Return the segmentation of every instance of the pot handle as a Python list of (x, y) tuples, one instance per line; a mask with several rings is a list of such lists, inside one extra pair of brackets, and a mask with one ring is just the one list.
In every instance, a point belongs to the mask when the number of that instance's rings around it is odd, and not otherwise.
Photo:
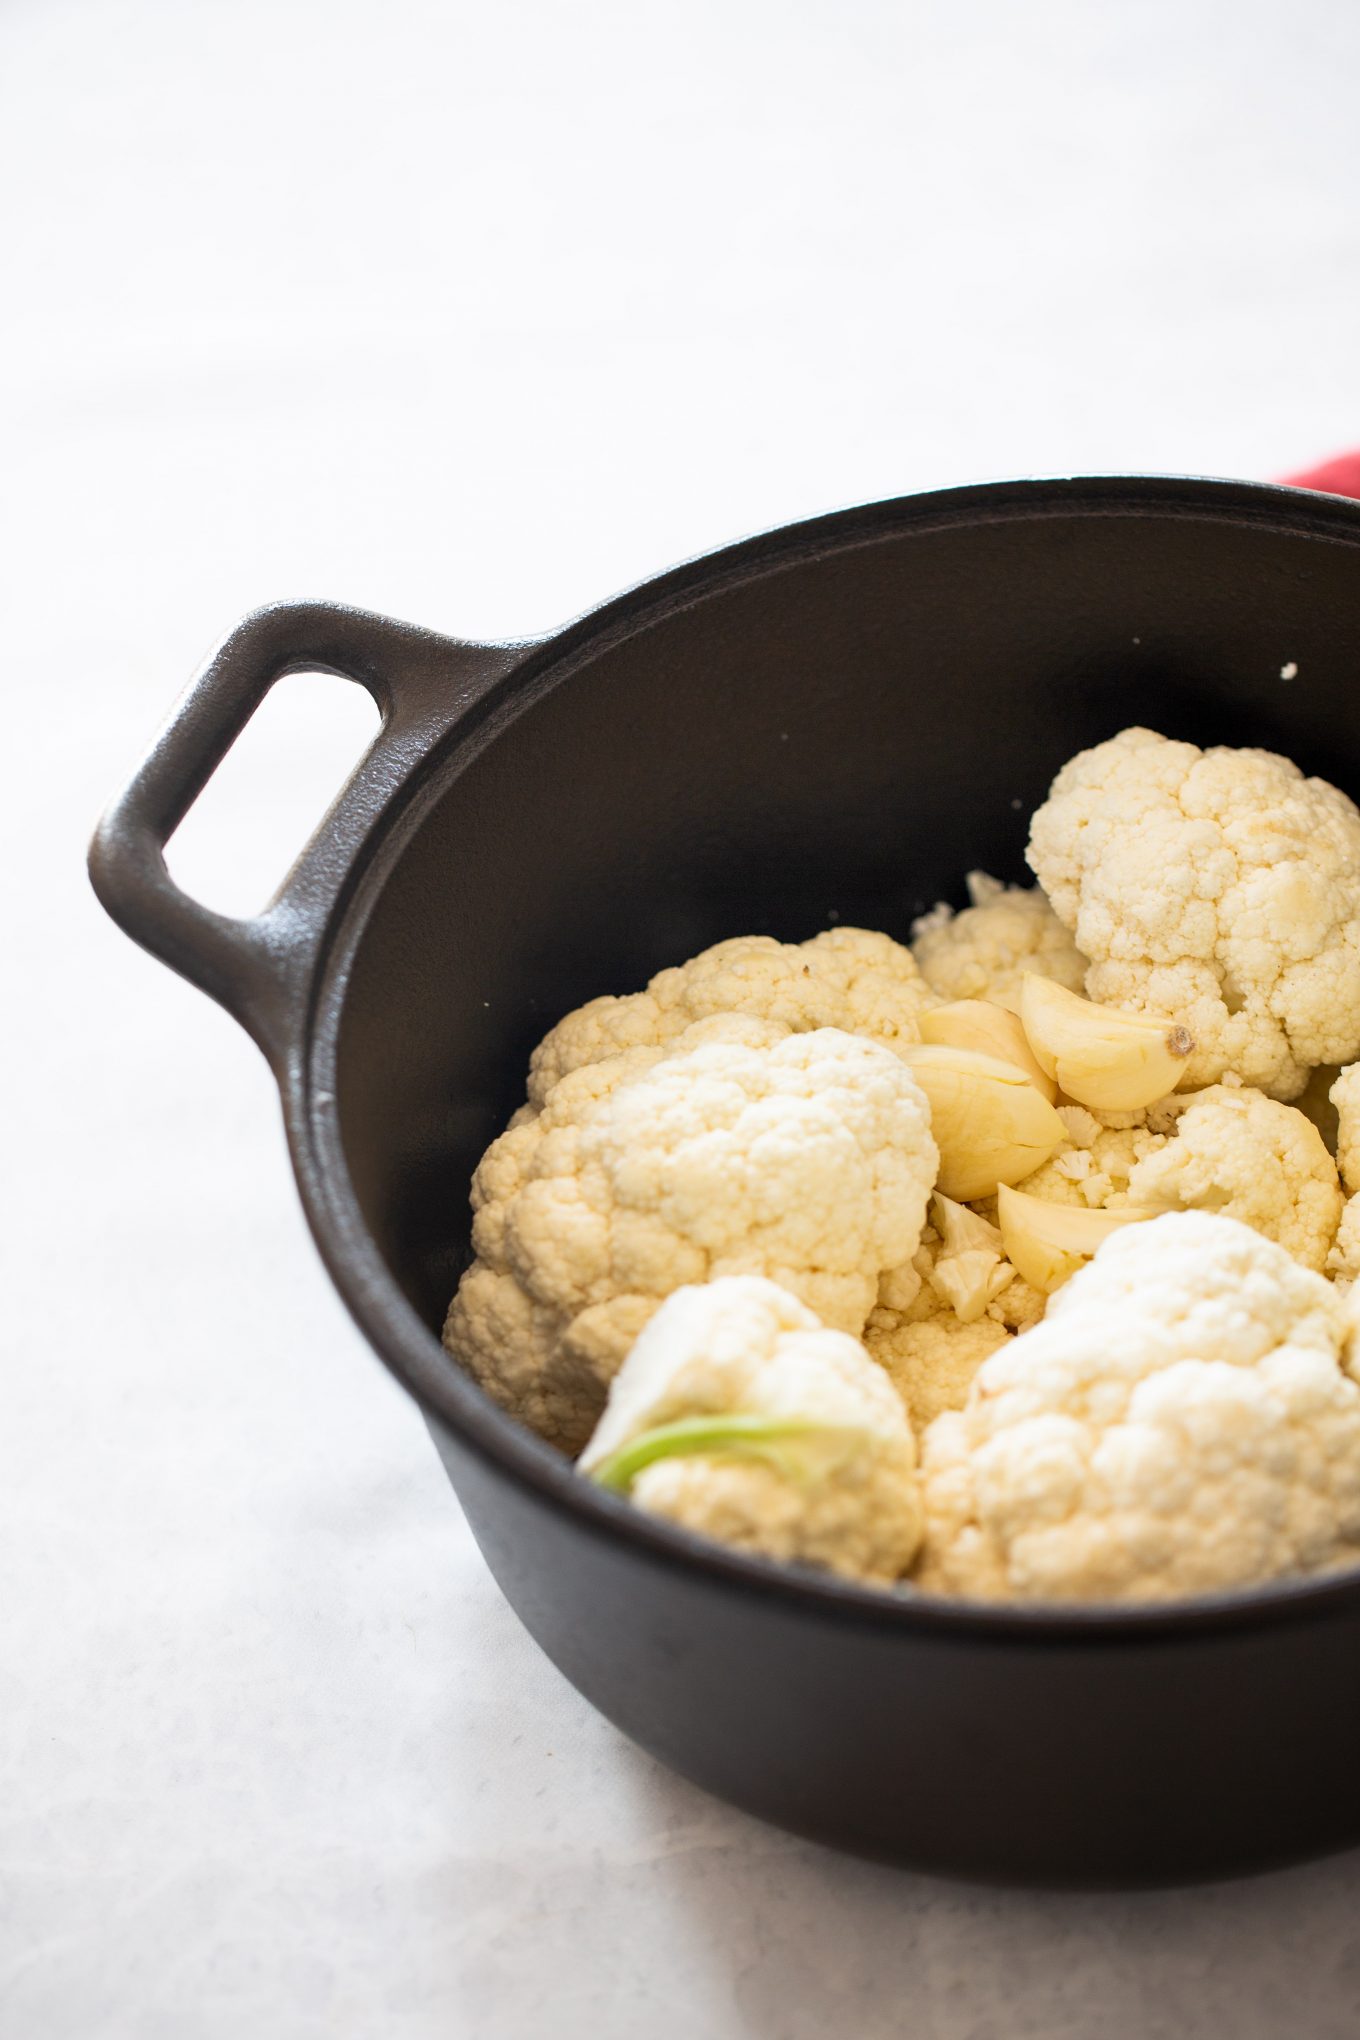
[[(233, 630), (192, 681), (136, 773), (104, 813), (93, 840), (88, 863), (94, 890), (114, 921), (138, 943), (223, 1005), (244, 1026), (280, 1071), (298, 1035), (298, 1010), (318, 943), (353, 876), (364, 841), (387, 801), (419, 770), (436, 743), (467, 715), (525, 647), (466, 644), (344, 606), (308, 602), (274, 605), (254, 612)], [(265, 911), (250, 920), (223, 915), (191, 898), (172, 879), (163, 856), (166, 844), (277, 680), (298, 670), (329, 672), (364, 685), (382, 712), (380, 730)]]

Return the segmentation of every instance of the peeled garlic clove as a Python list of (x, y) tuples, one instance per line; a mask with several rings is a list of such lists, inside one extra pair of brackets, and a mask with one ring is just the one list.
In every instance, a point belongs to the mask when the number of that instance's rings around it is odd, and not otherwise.
[(1131, 1207), (1109, 1210), (1054, 1203), (1003, 1185), (998, 1194), (998, 1218), (1007, 1256), (1020, 1275), (1040, 1292), (1051, 1293), (1068, 1280), (1114, 1231), (1127, 1224), (1141, 1222), (1155, 1215), (1151, 1210)]
[(971, 1323), (980, 1319), (990, 1302), (1004, 1290), (1016, 1274), (1016, 1268), (993, 1250), (979, 1248), (966, 1250), (937, 1260), (930, 1274), (930, 1283), (949, 1304), (962, 1323)]
[(935, 1008), (921, 1015), (919, 1023), (921, 1040), (928, 1044), (958, 1047), (1012, 1062), (1023, 1071), (1051, 1104), (1055, 1102), (1058, 1088), (1051, 1074), (1043, 1069), (1033, 1052), (1018, 1016), (1000, 1005), (982, 1000), (961, 1000)]
[(1068, 1098), (1097, 1111), (1131, 1111), (1151, 1105), (1174, 1090), (1184, 1074), (1195, 1042), (1187, 1030), (1170, 1019), (1127, 1013), (1093, 1003), (1046, 978), (1026, 972), (1022, 986), (1020, 1008), (1024, 1032), (1038, 1062)]
[(929, 1102), (932, 1130), (942, 1158), (936, 1187), (947, 1197), (963, 1202), (993, 1194), (1000, 1183), (1015, 1183), (1038, 1168), (1067, 1136), (1056, 1110), (1014, 1064), (967, 1050), (939, 1045), (920, 1045), (898, 1051)]

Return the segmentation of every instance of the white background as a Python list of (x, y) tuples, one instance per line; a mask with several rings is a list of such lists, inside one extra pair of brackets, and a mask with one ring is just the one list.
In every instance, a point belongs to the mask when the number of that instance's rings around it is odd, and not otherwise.
[[(841, 502), (997, 473), (1133, 467), (1277, 475), (1360, 439), (1360, 11), (1343, 0), (893, 5), (867, 0), (536, 0), (5, 0), (0, 7), (0, 650), (4, 663), (4, 1064), (0, 1460), (0, 2031), (9, 2040), (623, 2036), (971, 2040), (1354, 2034), (1360, 2014), (1360, 1855), (1218, 1890), (1109, 1898), (978, 1891), (840, 1859), (751, 1823), (668, 1777), (590, 1713), (521, 1634), (483, 1569), (420, 1424), (343, 1316), (300, 1225), (264, 1066), (224, 1016), (118, 938), (89, 898), (81, 863), (91, 821), (213, 636), (266, 598), (333, 595), (476, 637), (544, 628), (682, 555)], [(338, 770), (359, 739), (320, 690), (284, 715), (244, 808), (197, 845), (195, 882), (265, 894)]]

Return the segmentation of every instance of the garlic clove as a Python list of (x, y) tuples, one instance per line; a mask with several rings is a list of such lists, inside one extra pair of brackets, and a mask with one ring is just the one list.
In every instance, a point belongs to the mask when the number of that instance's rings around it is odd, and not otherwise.
[(1004, 1185), (998, 1192), (998, 1219), (1007, 1256), (1020, 1275), (1042, 1293), (1051, 1293), (1068, 1280), (1113, 1232), (1130, 1223), (1141, 1222), (1157, 1214), (1147, 1209), (1126, 1207), (1110, 1210), (1054, 1203)]
[(1123, 1112), (1148, 1107), (1174, 1090), (1185, 1073), (1195, 1042), (1187, 1030), (1171, 1019), (1127, 1013), (1091, 1002), (1046, 978), (1027, 972), (1023, 978), (1020, 1007), (1024, 1031), (1035, 1057), (1067, 1098), (1096, 1111)]
[(1001, 1183), (1016, 1183), (1039, 1167), (1067, 1136), (1055, 1109), (1013, 1063), (963, 1049), (939, 1045), (919, 1045), (898, 1051), (929, 1102), (932, 1130), (942, 1158), (936, 1187), (948, 1198), (962, 1202), (991, 1195)]
[(985, 1000), (960, 1000), (931, 1009), (920, 1016), (919, 1027), (923, 1043), (963, 1048), (1011, 1062), (1024, 1072), (1050, 1103), (1055, 1103), (1058, 1087), (1051, 1074), (1043, 1069), (1031, 1048), (1019, 1017), (1004, 1007)]

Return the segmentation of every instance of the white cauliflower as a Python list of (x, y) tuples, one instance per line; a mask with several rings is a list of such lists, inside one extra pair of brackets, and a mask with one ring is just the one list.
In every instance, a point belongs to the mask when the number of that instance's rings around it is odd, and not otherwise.
[(538, 1105), (565, 1074), (632, 1048), (665, 1046), (696, 1021), (724, 1013), (743, 1012), (798, 1033), (832, 1026), (895, 1046), (919, 1041), (918, 1013), (937, 1003), (908, 949), (882, 933), (846, 927), (826, 931), (801, 944), (786, 944), (766, 936), (742, 936), (723, 941), (681, 965), (660, 971), (641, 993), (597, 998), (562, 1019), (537, 1047), (530, 1062), (529, 1099)]
[(1189, 1211), (1117, 1231), (1051, 1301), (1044, 1322), (982, 1362), (965, 1409), (936, 1419), (923, 1444), (926, 1531), (919, 1576), (922, 1587), (967, 1598), (1083, 1601), (1145, 1601), (1243, 1586), (1282, 1575), (1320, 1572), (1360, 1558), (1360, 1390), (1348, 1372), (1352, 1323), (1344, 1297), (1279, 1246), (1233, 1220)]
[(1048, 1201), (1091, 1208), (1115, 1208), (1139, 1201), (1130, 1195), (1130, 1178), (1136, 1166), (1166, 1146), (1167, 1134), (1151, 1130), (1147, 1125), (1115, 1128), (1100, 1126), (1090, 1114), (1083, 1115), (1096, 1126), (1093, 1134), (1082, 1127), (1082, 1143), (1064, 1147), (1016, 1187)]
[(894, 1390), (854, 1338), (827, 1328), (787, 1290), (760, 1278), (732, 1277), (675, 1291), (650, 1320), (610, 1387), (607, 1406), (579, 1467), (656, 1515), (742, 1550), (830, 1569), (851, 1577), (888, 1585), (906, 1571), (919, 1543), (921, 1518), (914, 1437)]
[(1058, 1114), (1066, 1127), (1070, 1143), (1078, 1150), (1091, 1151), (1104, 1127), (1104, 1121), (1088, 1108), (1070, 1103), (1057, 1105)]
[(1341, 1179), (1348, 1194), (1326, 1262), (1326, 1272), (1347, 1288), (1360, 1278), (1360, 1062), (1339, 1070), (1327, 1096), (1336, 1113), (1336, 1150)]
[[(1047, 1299), (999, 1259), (1002, 1249), (994, 1218), (995, 1199), (987, 1201), (980, 1213), (967, 1209), (964, 1223), (945, 1227), (958, 1235), (953, 1241), (929, 1224), (912, 1264), (920, 1285), (915, 1297), (902, 1300), (908, 1287), (900, 1272), (892, 1283), (881, 1285), (879, 1306), (871, 1313), (863, 1338), (870, 1355), (886, 1370), (919, 1433), (943, 1411), (963, 1407), (973, 1377), (984, 1358), (1007, 1342), (1016, 1329), (1026, 1329), (1042, 1317)], [(990, 1260), (997, 1260), (1007, 1279), (996, 1294), (975, 1296), (966, 1320), (956, 1308), (958, 1289), (948, 1278), (951, 1266), (977, 1252), (972, 1228), (985, 1229)], [(961, 1209), (936, 1196), (933, 1208), (947, 1220)], [(895, 1290), (898, 1298), (896, 1308), (884, 1299)]]
[(1341, 1177), (1347, 1191), (1353, 1195), (1360, 1191), (1360, 1063), (1355, 1063), (1339, 1071), (1327, 1094), (1337, 1116), (1336, 1155)]
[(965, 1323), (977, 1321), (1015, 1278), (1016, 1271), (1006, 1257), (999, 1227), (967, 1206), (936, 1192), (931, 1205), (932, 1226), (928, 1229), (939, 1241), (926, 1272), (932, 1289)]
[(1335, 1156), (1338, 1152), (1338, 1110), (1330, 1095), (1341, 1073), (1335, 1065), (1319, 1065), (1310, 1072), (1306, 1086), (1291, 1102), (1316, 1126), (1329, 1152)]
[[(926, 1286), (916, 1299), (906, 1296), (903, 1270), (881, 1282), (879, 1304), (904, 1317), (927, 1315), (948, 1307), (949, 1295), (937, 1288), (934, 1278), (935, 1265), (941, 1253), (947, 1251), (933, 1226), (928, 1225), (911, 1266)], [(984, 1314), (1010, 1331), (1026, 1329), (1042, 1316), (1048, 1299), (1017, 1274), (988, 1304)], [(972, 1200), (968, 1209), (987, 1223), (999, 1238), (997, 1196)]]
[(978, 1368), (989, 1355), (1010, 1342), (1012, 1334), (999, 1319), (986, 1314), (965, 1324), (947, 1304), (925, 1292), (919, 1308), (903, 1313), (878, 1308), (871, 1316), (863, 1338), (870, 1357), (884, 1369), (917, 1432), (922, 1434), (940, 1413), (963, 1408)]
[(1271, 752), (1173, 742), (1148, 729), (1132, 728), (1068, 761), (1032, 821), (1027, 860), (1090, 964), (1086, 992), (1102, 1003), (1171, 1016), (1195, 1038), (1186, 1087), (1210, 1085), (1230, 1070), (1281, 1100), (1299, 1095), (1313, 1066), (1346, 1062), (1360, 1052), (1360, 812), (1344, 794)]
[(780, 1025), (726, 1013), (698, 1023), (662, 1048), (638, 1048), (567, 1074), (488, 1149), (473, 1180), (475, 1262), (463, 1277), (444, 1326), (445, 1344), (500, 1404), (567, 1451), (579, 1450), (599, 1416), (608, 1383), (657, 1305), (676, 1288), (730, 1274), (762, 1274), (787, 1286), (832, 1327), (858, 1336), (876, 1300), (882, 1276), (904, 1266), (909, 1277), (939, 1161), (925, 1100), (900, 1058), (879, 1043), (831, 1028), (789, 1036)]
[(1128, 1176), (1125, 1203), (1154, 1210), (1201, 1209), (1234, 1218), (1281, 1245), (1305, 1266), (1319, 1272), (1324, 1268), (1341, 1213), (1342, 1199), (1336, 1168), (1316, 1127), (1299, 1111), (1246, 1086), (1218, 1086), (1164, 1103), (1163, 1113), (1174, 1111), (1177, 1134), (1137, 1161)]
[(1015, 1278), (988, 1309), (987, 1315), (1013, 1333), (1031, 1329), (1044, 1315), (1048, 1299), (1046, 1293), (1035, 1288), (1017, 1273)]
[(1082, 990), (1087, 964), (1041, 890), (1007, 886), (985, 873), (974, 870), (965, 879), (972, 904), (958, 913), (943, 902), (912, 924), (912, 953), (929, 988), (946, 1001), (989, 1000), (1012, 1009), (1018, 1006), (1022, 978), (1027, 971), (1050, 978), (1075, 991)]
[(1343, 1289), (1349, 1289), (1360, 1277), (1360, 1193), (1348, 1198), (1344, 1205), (1334, 1241), (1328, 1253), (1324, 1271)]

